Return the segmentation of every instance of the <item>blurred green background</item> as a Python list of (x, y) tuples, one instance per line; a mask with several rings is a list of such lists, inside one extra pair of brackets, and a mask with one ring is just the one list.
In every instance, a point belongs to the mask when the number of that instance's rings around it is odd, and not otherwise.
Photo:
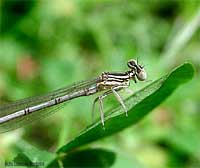
[[(189, 168), (200, 167), (200, 105), (199, 101), (200, 95), (200, 78), (199, 74), (200, 62), (200, 0), (161, 1), (155, 0), (150, 1), (144, 0), (140, 1), (100, 0), (93, 1), (89, 0), (82, 1), (62, 0), (0, 0), (0, 99), (2, 104), (11, 101), (48, 92), (81, 80), (89, 79), (98, 75), (104, 71), (123, 71), (127, 69), (126, 62), (132, 58), (139, 58), (139, 62), (145, 66), (149, 80), (154, 80), (185, 61), (189, 61), (194, 64), (197, 72), (195, 78), (190, 82), (178, 89), (169, 99), (137, 125), (115, 135), (93, 143), (91, 147), (102, 147), (119, 152), (123, 157), (123, 166), (138, 164), (144, 167), (162, 168), (169, 167), (182, 167)], [(67, 104), (65, 108), (43, 120), (34, 123), (29, 126), (6, 133), (0, 135), (0, 163), (14, 157), (17, 153), (13, 146), (19, 139), (24, 139), (36, 147), (50, 151), (54, 151), (75, 136), (91, 122), (91, 112), (92, 102), (95, 96), (76, 99)], [(131, 91), (136, 90), (148, 84), (144, 83), (132, 84)], [(116, 104), (116, 100), (111, 98), (105, 102), (107, 108)]]

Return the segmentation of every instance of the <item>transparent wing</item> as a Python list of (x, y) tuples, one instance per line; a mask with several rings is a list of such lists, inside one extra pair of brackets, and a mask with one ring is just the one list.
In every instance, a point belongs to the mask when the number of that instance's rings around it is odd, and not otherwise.
[(64, 107), (67, 102), (54, 106), (50, 107), (46, 109), (43, 109), (39, 111), (32, 113), (31, 113), (28, 115), (17, 118), (4, 123), (0, 124), (0, 133), (2, 133), (16, 129), (27, 125), (27, 124), (31, 124), (32, 122), (40, 120), (49, 116), (49, 115), (54, 113), (60, 109)]
[[(43, 103), (61, 96), (70, 94), (77, 91), (90, 86), (94, 84), (100, 80), (99, 78), (95, 78), (95, 79), (78, 82), (66, 87), (53, 91), (43, 95), (28, 98), (13, 102), (0, 106), (0, 117), (4, 117), (5, 116), (16, 112), (20, 110), (22, 110), (28, 107), (30, 107)], [(0, 124), (0, 133), (15, 129), (33, 121), (35, 121), (45, 117), (55, 112), (62, 107), (66, 103), (62, 103), (48, 108), (39, 110), (24, 116), (8, 121), (4, 123)]]

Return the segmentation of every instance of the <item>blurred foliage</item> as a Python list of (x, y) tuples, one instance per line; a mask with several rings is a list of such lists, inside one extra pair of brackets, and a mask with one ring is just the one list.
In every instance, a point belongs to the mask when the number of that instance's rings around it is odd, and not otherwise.
[[(199, 84), (200, 80), (199, 71), (200, 65), (199, 46), (200, 32), (199, 28), (200, 16), (200, 0), (184, 0), (178, 1), (166, 0), (162, 1), (152, 0), (148, 2), (144, 0), (140, 1), (98, 0), (94, 1), (88, 0), (83, 1), (79, 0), (74, 1), (66, 0), (0, 0), (0, 98), (2, 103), (44, 93), (75, 82), (96, 76), (103, 71), (121, 71), (126, 70), (126, 63), (128, 59), (138, 57), (140, 62), (145, 65), (149, 80), (153, 80), (187, 59), (194, 64), (197, 72), (194, 80), (177, 90), (174, 95), (137, 125), (124, 131), (119, 134), (94, 143), (94, 147), (102, 147), (115, 150), (124, 155), (132, 162), (136, 160), (146, 167), (164, 168), (169, 167), (198, 167), (200, 160), (200, 121), (200, 106), (199, 102), (200, 94)], [(47, 119), (17, 130), (0, 135), (0, 168), (5, 160), (9, 160), (17, 155), (17, 149), (12, 146), (23, 138), (35, 146), (50, 151), (54, 151), (78, 134), (83, 128), (91, 122), (90, 112), (94, 96), (77, 99), (70, 102), (66, 107)], [(110, 108), (116, 104), (115, 98), (110, 100), (106, 100), (105, 108)], [(136, 85), (132, 84), (131, 89), (135, 91), (148, 83), (139, 83)], [(129, 163), (124, 161), (124, 167)]]

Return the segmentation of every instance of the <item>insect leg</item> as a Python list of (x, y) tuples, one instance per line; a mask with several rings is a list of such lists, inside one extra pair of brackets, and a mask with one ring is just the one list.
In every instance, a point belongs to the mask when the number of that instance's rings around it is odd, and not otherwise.
[(124, 103), (122, 98), (121, 97), (117, 92), (116, 90), (119, 90), (123, 88), (126, 88), (128, 86), (119, 86), (111, 88), (112, 91), (114, 95), (119, 102), (122, 106), (126, 114), (127, 117), (128, 115), (128, 111)]
[(103, 127), (104, 125), (104, 118), (103, 105), (103, 100), (102, 102), (103, 98), (102, 96), (99, 96), (99, 103), (100, 107), (99, 105), (100, 109), (101, 120)]
[(108, 91), (104, 93), (100, 96), (95, 99), (93, 103), (92, 114), (92, 123), (94, 121), (94, 117), (95, 105), (98, 100), (99, 100), (100, 106), (100, 113), (102, 125), (104, 125), (104, 120), (103, 105), (103, 101), (102, 100), (107, 96), (113, 93), (110, 89), (109, 91)]

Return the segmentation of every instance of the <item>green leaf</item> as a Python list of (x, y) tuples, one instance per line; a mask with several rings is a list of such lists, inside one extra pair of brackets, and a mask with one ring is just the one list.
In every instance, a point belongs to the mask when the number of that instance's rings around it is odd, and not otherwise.
[(185, 63), (174, 70), (170, 73), (166, 75), (155, 81), (149, 85), (131, 96), (124, 101), (128, 109), (128, 117), (125, 117), (123, 110), (119, 107), (113, 109), (109, 115), (105, 117), (105, 130), (103, 128), (100, 121), (92, 125), (85, 129), (82, 133), (67, 144), (60, 148), (57, 152), (59, 153), (66, 152), (83, 145), (100, 139), (118, 132), (140, 121), (146, 115), (150, 112), (161, 103), (174, 92), (177, 87), (184, 83), (188, 81), (192, 78), (194, 74), (194, 70), (193, 66), (189, 63)]
[(84, 150), (76, 151), (72, 152), (67, 155), (64, 155), (53, 161), (47, 166), (48, 168), (55, 167), (88, 167), (110, 167), (115, 161), (115, 153), (108, 150), (102, 149), (86, 149)]
[[(19, 140), (21, 141), (17, 142), (16, 146), (20, 151), (21, 152), (23, 153), (23, 157), (24, 156), (30, 160), (32, 162), (37, 164), (38, 163), (42, 164), (43, 165), (48, 165), (50, 161), (51, 162), (55, 157), (56, 159), (56, 155), (52, 153), (48, 153), (50, 152), (40, 150), (26, 142), (27, 141)], [(19, 158), (23, 159), (25, 157), (21, 158), (22, 155), (18, 155), (17, 159), (19, 160)]]
[(30, 163), (32, 163), (30, 159), (24, 154), (22, 153), (18, 153), (18, 155), (13, 159), (13, 163), (14, 163), (18, 165), (17, 167), (20, 167), (18, 168), (23, 167), (25, 168), (26, 166), (26, 168), (31, 166), (32, 164)]

